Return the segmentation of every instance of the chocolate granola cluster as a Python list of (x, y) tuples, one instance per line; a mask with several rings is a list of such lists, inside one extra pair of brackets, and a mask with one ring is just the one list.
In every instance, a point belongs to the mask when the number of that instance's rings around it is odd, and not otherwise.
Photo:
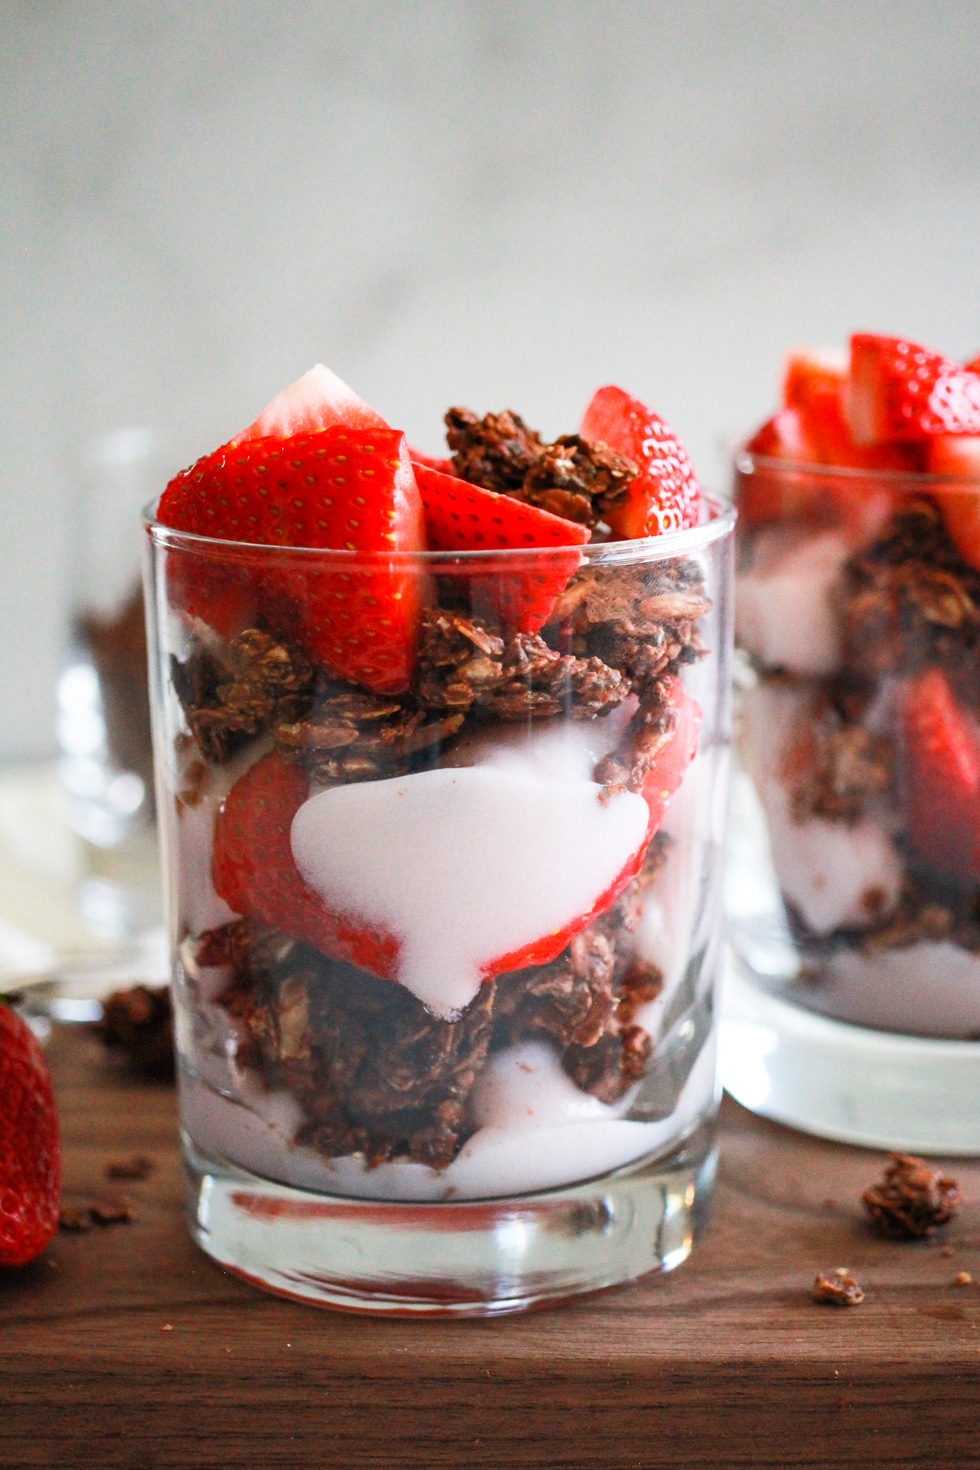
[(576, 1084), (608, 1104), (617, 1101), (642, 1074), (651, 1050), (651, 1037), (633, 1021), (638, 1008), (657, 996), (664, 980), (658, 969), (631, 956), (628, 941), (640, 917), (639, 898), (663, 861), (667, 839), (659, 836), (652, 843), (642, 870), (612, 908), (575, 937), (557, 960), (489, 980), (457, 1021), (438, 1019), (404, 988), (326, 956), (272, 928), (241, 919), (203, 934), (193, 946), (192, 969), (226, 967), (230, 981), (218, 1000), (240, 1036), (237, 1062), (259, 1074), (268, 1088), (288, 1088), (307, 1117), (296, 1140), (330, 1158), (361, 1152), (370, 1166), (401, 1157), (440, 1168), (450, 1163), (474, 1128), (467, 1101), (491, 1053), (520, 1041), (547, 1038), (557, 1046), (563, 1068)]
[(520, 415), (507, 410), (480, 419), (468, 409), (453, 407), (446, 414), (447, 437), (456, 473), (463, 479), (495, 492), (506, 494), (571, 521), (594, 527), (609, 510), (625, 500), (628, 486), (638, 473), (637, 465), (605, 444), (587, 440), (576, 434), (562, 436), (552, 444), (544, 443), (536, 432), (528, 429)]

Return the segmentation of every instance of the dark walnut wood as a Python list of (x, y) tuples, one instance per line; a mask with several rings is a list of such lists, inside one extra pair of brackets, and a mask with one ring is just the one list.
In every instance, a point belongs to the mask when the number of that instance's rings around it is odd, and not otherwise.
[[(862, 1221), (859, 1192), (880, 1173), (883, 1155), (803, 1138), (727, 1105), (723, 1114), (723, 1160), (714, 1216), (691, 1261), (673, 1274), (550, 1311), (488, 1322), (388, 1321), (322, 1311), (266, 1297), (222, 1272), (192, 1246), (183, 1228), (173, 1089), (129, 1081), (86, 1036), (59, 1034), (50, 1049), (62, 1109), (67, 1199), (123, 1189), (139, 1201), (137, 1221), (57, 1238), (44, 1257), (24, 1270), (0, 1272), (0, 1462), (1, 1466), (140, 1467), (449, 1467), (822, 1466), (980, 1466), (980, 1285), (953, 1286), (958, 1271), (980, 1276), (980, 1163), (950, 1165), (966, 1196), (961, 1217), (937, 1240), (905, 1245), (877, 1239)], [(848, 1266), (867, 1292), (862, 1306), (840, 1309), (811, 1303), (813, 1277)], [(135, 1152), (150, 1155), (158, 1166), (145, 1182), (106, 1185), (107, 1161)]]

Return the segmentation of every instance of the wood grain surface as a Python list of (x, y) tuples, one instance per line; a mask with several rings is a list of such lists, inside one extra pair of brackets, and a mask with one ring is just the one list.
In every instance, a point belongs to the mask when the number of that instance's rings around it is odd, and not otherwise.
[[(860, 1190), (881, 1172), (882, 1155), (804, 1138), (725, 1103), (722, 1128), (722, 1168), (713, 1217), (690, 1262), (674, 1273), (557, 1309), (488, 1322), (384, 1321), (318, 1310), (264, 1296), (223, 1272), (193, 1247), (184, 1230), (173, 1089), (130, 1081), (84, 1035), (61, 1033), (50, 1047), (63, 1124), (67, 1200), (123, 1189), (139, 1202), (135, 1222), (58, 1238), (42, 1259), (19, 1271), (0, 1272), (0, 1467), (311, 1467), (557, 1467), (792, 1466), (980, 1467), (980, 1285), (953, 1286), (957, 1271), (980, 1277), (980, 1163), (950, 1165), (967, 1199), (960, 1218), (936, 1241), (903, 1245), (880, 1240), (863, 1224)], [(817, 1306), (809, 1300), (813, 1276), (845, 1264), (866, 1288), (865, 1304), (848, 1310)], [(144, 1183), (106, 1186), (107, 1161), (136, 1152), (152, 1156), (157, 1167)]]

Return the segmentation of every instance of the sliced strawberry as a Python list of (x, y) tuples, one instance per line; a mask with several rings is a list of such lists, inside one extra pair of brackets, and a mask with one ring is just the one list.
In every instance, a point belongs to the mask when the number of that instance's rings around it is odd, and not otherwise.
[(820, 404), (828, 398), (840, 398), (846, 381), (848, 365), (846, 354), (833, 349), (800, 349), (791, 353), (786, 360), (783, 381), (783, 402), (785, 406), (801, 410), (804, 414), (816, 404)]
[(702, 719), (701, 709), (695, 700), (688, 695), (679, 680), (674, 676), (670, 681), (670, 700), (675, 712), (675, 724), (656, 757), (644, 781), (642, 793), (650, 809), (650, 823), (647, 838), (652, 838), (661, 826), (671, 798), (679, 787), (697, 751)]
[(597, 899), (589, 911), (559, 931), (498, 959), (486, 971), (488, 977), (532, 965), (545, 964), (557, 957), (568, 942), (610, 907), (641, 868), (649, 842), (661, 827), (671, 799), (679, 787), (697, 751), (702, 717), (700, 707), (686, 692), (678, 679), (672, 677), (670, 697), (676, 716), (673, 728), (664, 735), (662, 743), (650, 765), (640, 791), (649, 809), (649, 821), (644, 842), (610, 887)]
[(328, 911), (320, 898), (304, 883), (295, 866), (290, 843), (291, 820), (310, 793), (308, 779), (300, 769), (273, 752), (255, 763), (236, 783), (220, 809), (215, 826), (212, 873), (215, 890), (237, 913), (277, 927), (292, 938), (303, 940), (330, 957), (348, 961), (387, 979), (394, 977), (397, 941), (360, 929)]
[(699, 524), (701, 501), (700, 487), (685, 450), (667, 425), (641, 402), (614, 385), (598, 389), (586, 409), (579, 431), (584, 438), (601, 441), (629, 458), (640, 467), (640, 473), (630, 484), (625, 502), (608, 513), (607, 520), (617, 537), (632, 539), (690, 528)]
[[(182, 472), (168, 486), (158, 508), (158, 520), (176, 529), (226, 540), (292, 548), (334, 549), (368, 553), (420, 551), (425, 545), (421, 500), (402, 435), (391, 430), (333, 428), (286, 438), (260, 438), (229, 444)], [(297, 556), (284, 558), (281, 566), (243, 575), (232, 557), (224, 565), (187, 551), (179, 587), (187, 606), (225, 633), (238, 610), (235, 592), (244, 575), (266, 620), (279, 631), (297, 638), (315, 663), (326, 665), (334, 674), (385, 694), (405, 689), (411, 680), (421, 589), (416, 568), (357, 564), (327, 572)]]
[(927, 468), (930, 473), (967, 479), (980, 482), (980, 436), (952, 435), (932, 437), (927, 448)]
[(746, 448), (751, 454), (798, 463), (821, 463), (818, 446), (809, 434), (801, 412), (797, 407), (785, 407), (764, 423), (747, 442)]
[(935, 487), (933, 492), (939, 504), (945, 525), (959, 552), (969, 564), (980, 570), (980, 436), (936, 436), (928, 444), (928, 466), (930, 473), (975, 482), (971, 485)]
[(42, 1048), (24, 1020), (0, 1001), (0, 1268), (24, 1265), (40, 1253), (52, 1239), (58, 1224), (61, 1165), (57, 1117), (52, 1088)]
[[(856, 458), (869, 454), (852, 445), (831, 458), (829, 416), (815, 427), (798, 408), (784, 408), (762, 426), (745, 447), (757, 460), (749, 471), (738, 471), (738, 505), (744, 524), (751, 526), (771, 521), (800, 520), (816, 525), (841, 526), (857, 541), (862, 541), (888, 518), (894, 498), (887, 481), (808, 473), (807, 466), (854, 468)], [(758, 462), (758, 458), (784, 461), (777, 466)], [(892, 451), (896, 446), (876, 446), (874, 452)], [(838, 417), (838, 432), (846, 438), (846, 428)], [(800, 466), (800, 473), (793, 474), (793, 465)], [(811, 416), (817, 417), (811, 402)]]
[(168, 553), (168, 578), (171, 601), (183, 616), (199, 619), (224, 638), (230, 641), (247, 627), (254, 626), (259, 616), (259, 573), (250, 575), (239, 565), (232, 563), (226, 566), (219, 565), (214, 555), (203, 558), (176, 547)]
[(786, 362), (783, 391), (786, 408), (759, 431), (747, 447), (757, 453), (804, 463), (814, 462), (837, 467), (905, 471), (922, 468), (921, 459), (915, 446), (888, 444), (859, 445), (853, 440), (844, 412), (844, 399), (847, 388), (847, 362), (841, 355), (825, 350), (810, 349), (791, 353)]
[[(846, 365), (832, 353), (814, 350), (792, 353), (787, 361), (784, 379), (786, 406), (760, 428), (745, 446), (753, 455), (805, 466), (907, 472), (922, 469), (922, 452), (917, 444), (886, 444), (858, 445), (853, 440), (843, 411), (842, 392), (846, 386)], [(891, 508), (894, 493), (887, 480), (798, 476), (756, 464), (752, 473), (740, 476), (739, 510), (747, 524), (786, 519), (804, 519), (815, 523), (840, 524), (859, 541), (879, 527)]]
[(905, 836), (911, 848), (936, 870), (966, 882), (980, 881), (980, 728), (958, 703), (944, 674), (934, 666), (910, 684), (905, 698), (902, 719), (905, 759), (904, 782)]
[(340, 425), (356, 429), (384, 429), (388, 427), (384, 420), (334, 373), (321, 364), (317, 364), (305, 374), (274, 397), (254, 422), (232, 440), (232, 444), (268, 437), (286, 438)]
[[(335, 915), (301, 876), (295, 865), (291, 840), (292, 821), (308, 796), (308, 780), (298, 768), (275, 753), (263, 757), (240, 778), (221, 807), (216, 823), (212, 872), (215, 890), (235, 912), (275, 926), (291, 937), (310, 943), (329, 956), (356, 964), (384, 979), (395, 979), (399, 971), (399, 940), (358, 923), (356, 917)], [(502, 954), (482, 967), (485, 977), (554, 959), (576, 933), (611, 905), (640, 868), (648, 842), (661, 825), (669, 800), (680, 784), (696, 751), (700, 720), (699, 708), (675, 679), (672, 694), (676, 717), (674, 728), (666, 733), (641, 788), (651, 814), (644, 840), (613, 882), (588, 909), (569, 923), (510, 953)]]
[(414, 467), (425, 510), (428, 541), (431, 549), (449, 551), (541, 548), (541, 554), (517, 558), (518, 564), (512, 571), (510, 561), (494, 564), (470, 578), (471, 594), (485, 612), (497, 613), (508, 631), (536, 632), (548, 618), (556, 600), (582, 562), (581, 553), (575, 549), (556, 551), (551, 548), (576, 548), (589, 541), (591, 533), (587, 527), (416, 463)]
[(857, 444), (922, 439), (935, 435), (980, 434), (980, 374), (928, 349), (898, 338), (858, 334), (851, 338), (851, 363), (846, 405), (847, 420)]

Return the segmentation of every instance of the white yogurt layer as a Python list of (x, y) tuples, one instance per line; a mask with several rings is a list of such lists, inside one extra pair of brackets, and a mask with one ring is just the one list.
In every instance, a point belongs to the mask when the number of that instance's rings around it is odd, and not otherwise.
[(822, 936), (842, 927), (867, 928), (897, 905), (902, 879), (902, 864), (885, 827), (871, 818), (863, 818), (851, 825), (814, 818), (795, 823), (791, 816), (788, 797), (780, 788), (770, 788), (764, 799), (768, 818), (774, 864), (784, 896), (796, 906), (811, 931)]
[(884, 822), (869, 815), (852, 824), (812, 817), (795, 822), (781, 777), (785, 753), (805, 715), (813, 694), (803, 685), (761, 684), (745, 696), (743, 703), (745, 765), (754, 781), (768, 821), (773, 864), (784, 896), (796, 906), (811, 931), (825, 935), (840, 927), (867, 928), (897, 905), (902, 879), (902, 863)]
[(904, 948), (881, 951), (866, 956), (849, 950), (832, 956), (814, 999), (823, 1011), (843, 1020), (897, 1032), (928, 1036), (963, 1039), (980, 1036), (980, 957), (950, 942), (920, 941)]
[[(481, 1078), (478, 1104), (481, 1126), (450, 1166), (440, 1171), (404, 1160), (368, 1169), (357, 1155), (327, 1161), (309, 1149), (290, 1145), (297, 1121), (294, 1102), (285, 1094), (250, 1095), (251, 1108), (221, 1096), (202, 1083), (184, 1076), (181, 1081), (181, 1108), (184, 1125), (199, 1146), (257, 1174), (300, 1188), (361, 1198), (412, 1201), (459, 1200), (499, 1197), (561, 1186), (599, 1175), (667, 1146), (711, 1107), (715, 1094), (715, 1050), (713, 1037), (704, 1046), (670, 1117), (654, 1122), (637, 1122), (620, 1117), (628, 1102), (610, 1108), (574, 1087), (561, 1068), (555, 1053), (543, 1043), (524, 1043), (495, 1057)], [(264, 1116), (252, 1110), (257, 1102)]]
[(843, 567), (854, 548), (841, 531), (813, 533), (784, 525), (761, 530), (754, 541), (751, 565), (736, 581), (736, 637), (743, 647), (767, 667), (781, 667), (799, 675), (812, 676), (832, 673), (839, 665), (840, 645), (838, 625), (832, 598)]
[(601, 802), (601, 788), (590, 779), (594, 760), (586, 746), (605, 722), (593, 722), (588, 735), (555, 732), (553, 758), (549, 761), (543, 740), (492, 746), (482, 764), (426, 771), (400, 778), (331, 788), (311, 797), (297, 812), (291, 830), (292, 851), (299, 872), (332, 911), (396, 937), (400, 942), (397, 979), (437, 1016), (454, 1017), (475, 997), (483, 977), (500, 958), (562, 930), (592, 909), (644, 844), (649, 814), (644, 798), (628, 791)]

